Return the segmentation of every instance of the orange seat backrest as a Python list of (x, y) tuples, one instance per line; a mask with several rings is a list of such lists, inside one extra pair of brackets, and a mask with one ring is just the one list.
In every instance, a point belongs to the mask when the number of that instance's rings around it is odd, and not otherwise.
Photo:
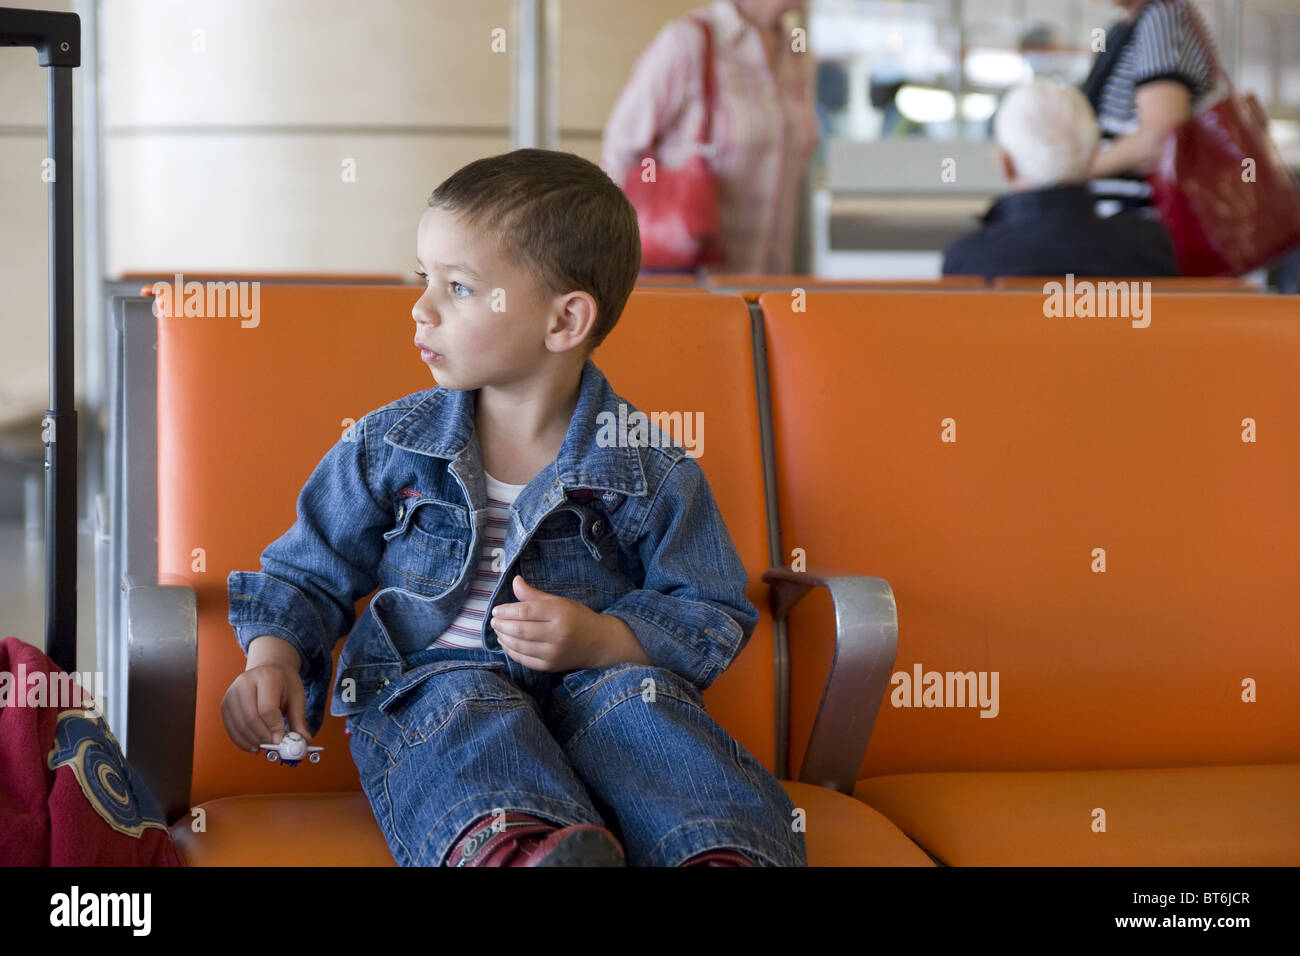
[(698, 289), (701, 284), (696, 274), (691, 272), (660, 273), (646, 272), (638, 275), (636, 282), (637, 287), (687, 288)]
[[(231, 570), (258, 570), (261, 550), (292, 525), (299, 490), (321, 457), (367, 411), (434, 384), (414, 350), (411, 311), (419, 290), (387, 287), (279, 285), (262, 287), (257, 326), (244, 328), (239, 318), (162, 317), (158, 323), (159, 563), (161, 584), (190, 584), (197, 592), (199, 651), (192, 803), (242, 793), (360, 789), (341, 720), (329, 715), (318, 738), (327, 759), (305, 771), (287, 771), (239, 750), (229, 741), (219, 715), (222, 696), (245, 662), (228, 622), (227, 575)], [(739, 297), (635, 292), (618, 325), (592, 357), (619, 393), (643, 411), (701, 412), (707, 424), (702, 464), (751, 579), (750, 597), (763, 616), (741, 657), (704, 693), (710, 712), (770, 770), (775, 760), (775, 698), (772, 629), (761, 575), (768, 556), (750, 319)]]
[[(1262, 291), (1259, 287), (1240, 277), (1186, 277), (1120, 278), (1075, 277), (1074, 282), (1150, 282), (1152, 292), (1229, 292), (1234, 293)], [(1045, 283), (1053, 281), (1064, 281), (1062, 276), (1033, 277), (1029, 276), (1008, 276), (993, 278), (992, 287), (997, 290), (1042, 292)]]
[(943, 276), (931, 279), (915, 278), (877, 278), (843, 279), (821, 278), (809, 275), (789, 274), (707, 273), (706, 278), (709, 288), (755, 288), (856, 289), (933, 289), (937, 288), (972, 289), (986, 288), (987, 282), (982, 276)]
[[(299, 284), (424, 285), (414, 273), (305, 273), (289, 272), (259, 273), (179, 272), (182, 291), (185, 282), (230, 281), (243, 281), (273, 284)], [(149, 272), (133, 271), (120, 274), (117, 281), (138, 281), (146, 282), (163, 281), (171, 285), (176, 284), (176, 272)]]
[[(919, 771), (1150, 767), (1300, 760), (1300, 397), (1300, 304), (1288, 297), (1153, 295), (1147, 329), (1120, 318), (1046, 318), (1042, 298), (1018, 293), (809, 293), (804, 312), (793, 312), (787, 294), (762, 297), (770, 372), (783, 554), (804, 548), (808, 566), (884, 577), (896, 593), (900, 643), (892, 674), (942, 673), (947, 704), (948, 673), (998, 672), (998, 716), (982, 719), (976, 707), (895, 706), (901, 678), (881, 707), (860, 776)], [(791, 626), (791, 768), (798, 769), (829, 655), (827, 601), (796, 610)]]

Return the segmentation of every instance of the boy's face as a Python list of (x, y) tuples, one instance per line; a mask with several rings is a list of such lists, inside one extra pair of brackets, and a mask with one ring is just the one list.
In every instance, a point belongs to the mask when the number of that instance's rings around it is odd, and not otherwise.
[(456, 215), (435, 206), (424, 211), (417, 232), (417, 256), (420, 270), (426, 274), (426, 288), (411, 310), (416, 326), (414, 340), (438, 384), (453, 390), (471, 390), (486, 386), (506, 386), (529, 379), (555, 351), (564, 351), (575, 333), (564, 325), (576, 298), (586, 298), (594, 315), (594, 300), (582, 292), (554, 295), (540, 285), (525, 269), (503, 259), (495, 245), (464, 225)]

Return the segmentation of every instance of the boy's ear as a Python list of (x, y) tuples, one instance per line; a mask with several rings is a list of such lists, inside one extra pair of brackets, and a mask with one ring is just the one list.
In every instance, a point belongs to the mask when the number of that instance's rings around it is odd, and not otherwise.
[(557, 308), (547, 333), (547, 348), (556, 352), (567, 351), (578, 346), (589, 339), (594, 329), (597, 316), (597, 305), (593, 297), (587, 292), (575, 291), (557, 298)]

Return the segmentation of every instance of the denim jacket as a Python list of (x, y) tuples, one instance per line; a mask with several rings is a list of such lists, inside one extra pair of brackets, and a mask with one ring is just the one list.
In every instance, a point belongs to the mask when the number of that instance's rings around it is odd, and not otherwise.
[[(474, 424), (476, 392), (437, 387), (399, 399), (364, 416), (324, 455), (300, 493), (293, 527), (262, 551), (262, 571), (229, 573), (230, 623), (243, 650), (260, 634), (288, 640), (301, 654), (308, 729), (314, 736), (323, 721), (334, 645), (347, 633), (329, 711), (337, 717), (357, 713), (404, 672), (404, 657), (429, 646), (454, 620), (467, 596), (488, 520), (483, 469)], [(627, 420), (636, 409), (617, 395), (590, 358), (582, 369), (579, 400), (557, 458), (527, 484), (513, 505), (499, 566), (503, 572), (484, 615), (483, 638), (487, 649), (501, 649), (490, 623), (491, 607), (516, 600), (509, 583), (516, 572), (537, 588), (620, 618), (629, 626), (652, 661), (705, 690), (742, 650), (757, 624), (758, 611), (747, 598), (747, 576), (698, 462), (652, 426), (644, 443), (596, 441), (602, 424), (618, 420), (620, 402)], [(378, 588), (354, 630), (355, 602)]]

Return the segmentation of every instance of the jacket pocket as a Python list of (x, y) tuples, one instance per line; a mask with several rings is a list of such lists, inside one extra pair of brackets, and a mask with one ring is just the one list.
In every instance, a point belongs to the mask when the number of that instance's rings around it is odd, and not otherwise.
[(566, 508), (538, 529), (519, 556), (519, 569), (527, 581), (544, 591), (579, 601), (595, 609), (602, 609), (623, 594), (636, 587), (620, 570), (619, 540), (605, 517), (588, 509)]
[(445, 592), (458, 580), (464, 566), (468, 547), (468, 520), (463, 507), (432, 498), (407, 500), (398, 506), (396, 526), (382, 535), (387, 543), (381, 563), (390, 578), (389, 583), (426, 596), (436, 596)]

